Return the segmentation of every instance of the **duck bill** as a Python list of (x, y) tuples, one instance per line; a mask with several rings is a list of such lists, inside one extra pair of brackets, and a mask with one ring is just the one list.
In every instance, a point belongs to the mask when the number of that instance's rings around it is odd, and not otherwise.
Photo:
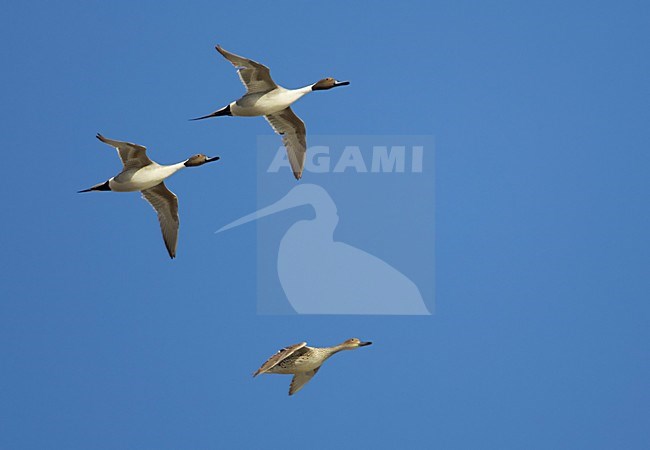
[(367, 346), (372, 344), (371, 340), (366, 342), (361, 342), (359, 343), (359, 347)]
[(208, 157), (205, 162), (207, 163), (219, 160), (221, 158), (218, 156), (214, 156), (216, 157)]
[(345, 86), (350, 84), (350, 82), (348, 81), (336, 81), (333, 87)]

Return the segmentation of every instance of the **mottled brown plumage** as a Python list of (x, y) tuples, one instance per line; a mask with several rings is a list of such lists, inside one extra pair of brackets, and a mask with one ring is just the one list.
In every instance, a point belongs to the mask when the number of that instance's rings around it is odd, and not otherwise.
[(350, 350), (371, 344), (371, 342), (363, 342), (356, 338), (351, 338), (336, 346), (320, 348), (318, 347), (309, 347), (303, 342), (286, 347), (282, 349), (272, 356), (254, 373), (254, 377), (260, 374), (266, 373), (277, 374), (294, 374), (290, 387), (289, 395), (292, 395), (299, 391), (318, 371), (323, 363), (329, 358), (336, 353), (343, 350)]

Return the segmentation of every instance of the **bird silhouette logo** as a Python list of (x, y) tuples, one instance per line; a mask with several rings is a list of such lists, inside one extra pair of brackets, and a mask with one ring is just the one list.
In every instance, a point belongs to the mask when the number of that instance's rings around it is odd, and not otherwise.
[(368, 252), (344, 242), (334, 240), (334, 233), (339, 221), (336, 204), (328, 192), (321, 186), (313, 184), (299, 184), (290, 189), (287, 194), (275, 202), (224, 226), (216, 232), (219, 233), (288, 209), (309, 204), (316, 214), (312, 219), (299, 220), (291, 225), (280, 240), (277, 259), (277, 272), (280, 284), (291, 306), (298, 314), (349, 314), (430, 315), (429, 311), (416, 284), (389, 263)]

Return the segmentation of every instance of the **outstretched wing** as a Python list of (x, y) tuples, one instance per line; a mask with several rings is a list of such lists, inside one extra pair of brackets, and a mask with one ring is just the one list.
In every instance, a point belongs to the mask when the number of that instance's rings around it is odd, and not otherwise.
[(293, 376), (289, 391), (289, 395), (293, 395), (303, 388), (306, 383), (310, 381), (320, 368), (320, 367), (315, 369), (307, 372), (298, 373)]
[(124, 167), (124, 169), (139, 168), (143, 167), (152, 163), (146, 154), (146, 148), (136, 144), (108, 139), (98, 133), (96, 137), (101, 141), (117, 149), (119, 155)]
[(141, 191), (142, 197), (151, 204), (157, 213), (164, 241), (169, 254), (171, 258), (175, 258), (179, 226), (178, 207), (178, 200), (175, 194), (166, 188), (164, 182), (161, 183), (151, 188)]
[(279, 112), (264, 116), (276, 133), (282, 135), (283, 143), (287, 151), (288, 156), (295, 178), (299, 180), (302, 176), (306, 154), (306, 128), (304, 123), (289, 107)]
[(248, 93), (267, 92), (278, 87), (271, 78), (269, 68), (255, 61), (236, 55), (225, 50), (218, 45), (214, 48), (220, 53), (238, 69), (238, 74)]
[(294, 353), (298, 350), (306, 346), (306, 342), (302, 342), (297, 344), (286, 347), (282, 349), (269, 358), (253, 375), (253, 377), (266, 372), (274, 367), (286, 358)]

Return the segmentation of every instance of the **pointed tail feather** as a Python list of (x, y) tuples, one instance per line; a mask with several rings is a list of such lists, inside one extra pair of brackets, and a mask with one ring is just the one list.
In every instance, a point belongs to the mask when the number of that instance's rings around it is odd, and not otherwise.
[(111, 189), (109, 185), (109, 181), (106, 181), (106, 182), (95, 185), (87, 189), (78, 191), (77, 193), (82, 193), (94, 191), (110, 191)]
[(227, 105), (227, 106), (210, 114), (196, 118), (190, 119), (188, 120), (193, 121), (200, 120), (213, 117), (226, 116), (232, 116), (230, 105)]

